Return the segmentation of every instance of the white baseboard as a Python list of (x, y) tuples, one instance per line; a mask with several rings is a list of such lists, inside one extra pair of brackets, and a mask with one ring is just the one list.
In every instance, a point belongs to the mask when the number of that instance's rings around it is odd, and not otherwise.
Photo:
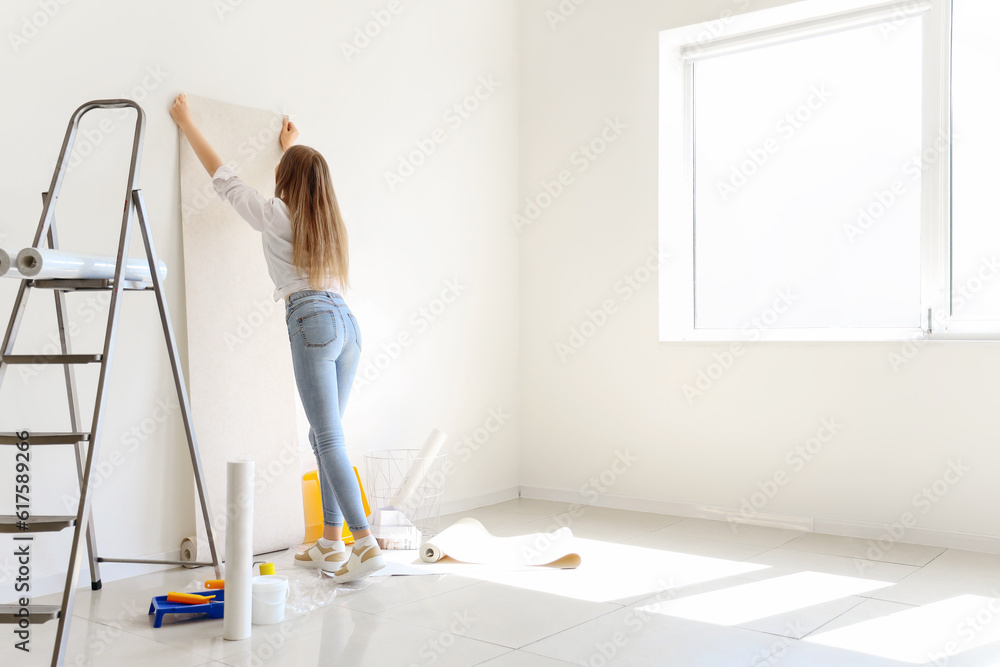
[(561, 502), (578, 503), (610, 508), (715, 520), (844, 536), (876, 541), (888, 537), (894, 541), (927, 546), (942, 547), (1000, 554), (1000, 536), (993, 536), (933, 529), (916, 526), (907, 527), (900, 533), (898, 529), (891, 533), (890, 526), (876, 523), (817, 518), (797, 515), (757, 512), (750, 515), (736, 508), (713, 506), (621, 495), (603, 494), (594, 501), (584, 503), (581, 494), (577, 491), (531, 486), (520, 486), (521, 497)]
[(815, 519), (815, 532), (867, 539), (877, 543), (881, 539), (890, 539), (907, 543), (937, 547), (943, 547), (996, 554), (1000, 554), (1000, 537), (978, 534), (925, 528), (917, 526), (906, 527), (896, 526), (897, 534), (903, 535), (897, 539), (890, 530), (890, 526), (881, 524), (830, 519)]

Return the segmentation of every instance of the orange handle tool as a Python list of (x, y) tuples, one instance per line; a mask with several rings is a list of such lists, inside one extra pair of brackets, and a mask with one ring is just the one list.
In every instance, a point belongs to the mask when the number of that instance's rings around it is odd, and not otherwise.
[(173, 602), (189, 604), (202, 604), (210, 602), (215, 597), (214, 595), (208, 596), (176, 592), (168, 592), (167, 597), (167, 602)]

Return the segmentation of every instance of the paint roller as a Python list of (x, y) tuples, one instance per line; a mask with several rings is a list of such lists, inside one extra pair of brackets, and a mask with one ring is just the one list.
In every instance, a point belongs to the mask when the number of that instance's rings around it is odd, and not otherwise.
[[(17, 254), (15, 262), (16, 268), (23, 277), (42, 279), (113, 279), (116, 271), (117, 257), (71, 253), (55, 250), (39, 248), (24, 248)], [(124, 280), (151, 283), (151, 275), (147, 260), (139, 258), (128, 258), (124, 268)], [(165, 279), (167, 272), (167, 265), (161, 259), (157, 264), (157, 272), (161, 280)]]
[(167, 595), (166, 601), (187, 604), (204, 604), (212, 601), (215, 595), (209, 595), (209, 596), (170, 591)]

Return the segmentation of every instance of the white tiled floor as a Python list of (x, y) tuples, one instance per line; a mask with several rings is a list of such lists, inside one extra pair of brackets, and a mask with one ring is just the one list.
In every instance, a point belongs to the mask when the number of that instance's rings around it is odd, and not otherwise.
[[(575, 509), (564, 503), (521, 499), (442, 518), (442, 527), (465, 515), (477, 518), (498, 536), (550, 531), (567, 524), (574, 532), (584, 562), (577, 570), (496, 571), (476, 576), (446, 575), (372, 578), (355, 588), (339, 588), (328, 579), (302, 579), (326, 596), (328, 603), (307, 613), (289, 613), (284, 624), (253, 627), (252, 639), (236, 642), (222, 640), (222, 620), (168, 619), (156, 630), (147, 612), (150, 598), (170, 590), (191, 590), (213, 573), (207, 568), (170, 570), (107, 583), (101, 592), (79, 589), (66, 665), (255, 667), (286, 665), (551, 667), (645, 665), (658, 666), (787, 667), (947, 665), (953, 667), (1000, 665), (1000, 556), (903, 544), (874, 550), (863, 540), (603, 508)], [(0, 665), (48, 665), (56, 623), (33, 626), (31, 655), (13, 651), (9, 634), (0, 647)], [(36, 603), (57, 603), (57, 595), (36, 599)]]

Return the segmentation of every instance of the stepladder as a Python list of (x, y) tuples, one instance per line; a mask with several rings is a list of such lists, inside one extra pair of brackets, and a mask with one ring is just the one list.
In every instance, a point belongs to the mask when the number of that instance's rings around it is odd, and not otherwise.
[[(146, 121), (144, 110), (131, 99), (92, 100), (77, 108), (70, 119), (48, 190), (42, 196), (42, 210), (31, 248), (59, 250), (55, 209), (82, 117), (93, 111), (132, 109), (136, 113), (130, 163), (113, 277), (45, 278), (21, 277), (0, 353), (0, 391), (9, 366), (21, 364), (62, 367), (70, 426), (66, 431), (34, 431), (16, 427), (17, 415), (0, 405), (0, 418), (13, 430), (0, 432), (0, 446), (15, 447), (16, 480), (29, 482), (34, 464), (31, 454), (38, 447), (68, 446), (73, 449), (79, 488), (76, 515), (32, 515), (28, 503), (15, 502), (15, 514), (0, 516), (0, 533), (12, 534), (16, 549), (28, 551), (35, 534), (72, 529), (72, 539), (61, 605), (32, 604), (30, 590), (11, 604), (0, 605), (0, 622), (29, 630), (33, 624), (57, 621), (51, 666), (64, 665), (83, 549), (81, 544), (84, 536), (92, 591), (102, 589), (101, 563), (140, 563), (154, 565), (213, 566), (216, 578), (221, 578), (220, 562), (213, 535), (208, 497), (183, 374), (152, 235), (142, 191), (137, 186)], [(94, 479), (108, 404), (108, 381), (111, 372), (124, 292), (155, 294), (160, 324), (169, 359), (212, 561), (207, 562), (100, 556), (96, 527), (93, 515)], [(100, 352), (79, 353), (71, 349), (67, 303), (67, 293), (109, 291), (110, 297), (103, 347)], [(14, 348), (30, 294), (37, 290), (54, 294), (59, 353), (51, 354), (14, 354)], [(85, 363), (99, 366), (92, 418), (88, 429), (81, 411), (75, 369)], [(138, 224), (149, 269), (149, 280), (127, 280), (125, 269), (134, 225)], [(15, 494), (24, 490), (23, 498), (44, 494), (44, 490), (16, 483)]]

